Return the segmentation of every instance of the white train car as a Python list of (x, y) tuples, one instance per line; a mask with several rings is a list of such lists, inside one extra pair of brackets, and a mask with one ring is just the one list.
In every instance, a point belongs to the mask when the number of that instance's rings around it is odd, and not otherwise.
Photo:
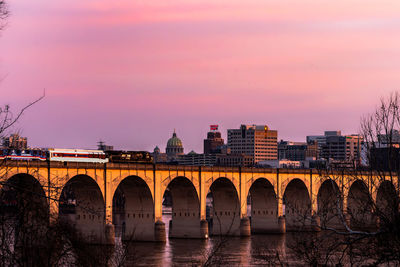
[(48, 148), (48, 158), (50, 161), (73, 162), (82, 162), (103, 163), (107, 163), (108, 159), (104, 151), (100, 150), (95, 150), (73, 149), (68, 149)]

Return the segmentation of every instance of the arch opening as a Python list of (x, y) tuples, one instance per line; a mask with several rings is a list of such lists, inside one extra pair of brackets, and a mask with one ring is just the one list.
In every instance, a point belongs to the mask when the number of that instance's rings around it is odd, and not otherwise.
[(62, 191), (59, 202), (59, 212), (60, 222), (68, 224), (74, 228), (83, 240), (89, 243), (101, 243), (105, 242), (105, 206), (101, 190), (96, 182), (91, 177), (84, 175), (77, 175), (68, 181), (65, 185)]
[(46, 195), (39, 181), (32, 176), (27, 174), (17, 174), (8, 179), (1, 189), (0, 194), (0, 214), (3, 222), (1, 234), (1, 238), (7, 242), (11, 248), (17, 243), (27, 248), (34, 248), (44, 242), (49, 224), (49, 207)]
[(265, 178), (259, 178), (252, 184), (249, 191), (247, 200), (248, 202), (248, 215), (251, 221), (251, 233), (268, 233), (275, 232), (275, 233), (279, 231), (278, 216), (278, 203), (273, 185)]
[(210, 228), (209, 232), (213, 235), (232, 235), (236, 236), (240, 235), (240, 204), (236, 188), (231, 181), (226, 178), (219, 178), (213, 182), (210, 188), (210, 191), (208, 195), (208, 200), (212, 207), (210, 210), (209, 223)]
[(141, 240), (142, 241), (149, 241), (154, 240), (154, 208), (152, 195), (148, 186), (144, 180), (137, 176), (130, 176), (121, 181), (114, 193), (113, 200), (113, 223), (115, 227), (116, 236), (120, 236), (122, 240), (127, 241)]
[(286, 219), (286, 230), (289, 231), (305, 230), (309, 230), (311, 223), (311, 202), (308, 190), (306, 186), (302, 180), (298, 179), (292, 179), (287, 186), (284, 193), (283, 199), (285, 219)]
[(344, 224), (344, 220), (343, 211), (343, 199), (340, 192), (339, 188), (335, 181), (328, 179), (322, 183), (319, 189), (317, 197), (318, 211), (318, 215), (320, 216), (321, 224), (321, 228), (343, 228)]
[(373, 207), (373, 203), (367, 187), (363, 181), (357, 180), (351, 185), (348, 196), (347, 203), (347, 212), (350, 219), (350, 226), (354, 229), (360, 229), (367, 230), (376, 227), (375, 219), (372, 212)]
[(399, 199), (396, 192), (395, 188), (392, 182), (388, 181), (383, 181), (380, 185), (377, 192), (376, 201), (376, 215), (379, 219), (379, 223), (380, 227), (391, 227), (391, 226), (398, 216)]
[(266, 233), (275, 232), (279, 231), (278, 216), (278, 203), (275, 192), (274, 187), (268, 180), (264, 178), (260, 178), (255, 181), (250, 187), (249, 194), (247, 199), (248, 203), (248, 208), (247, 213), (250, 217), (251, 223), (251, 233)]
[(164, 192), (163, 203), (163, 220), (168, 223), (168, 236), (171, 238), (201, 238), (200, 227), (200, 203), (196, 189), (191, 181), (185, 177), (177, 177), (171, 181)]

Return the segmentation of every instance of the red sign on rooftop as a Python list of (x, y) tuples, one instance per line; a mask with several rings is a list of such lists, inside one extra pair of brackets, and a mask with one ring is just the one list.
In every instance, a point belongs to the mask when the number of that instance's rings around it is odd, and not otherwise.
[(210, 125), (210, 130), (213, 131), (218, 131), (218, 125)]

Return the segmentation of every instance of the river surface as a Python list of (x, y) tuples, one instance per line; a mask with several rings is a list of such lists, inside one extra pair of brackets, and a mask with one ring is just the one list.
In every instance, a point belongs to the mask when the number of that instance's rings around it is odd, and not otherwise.
[[(136, 242), (129, 244), (126, 265), (129, 266), (200, 266), (209, 260), (213, 261), (210, 266), (220, 265), (225, 266), (275, 266), (276, 252), (279, 251), (280, 256), (285, 261), (291, 258), (287, 253), (286, 243), (295, 233), (289, 233), (282, 235), (254, 235), (248, 238), (232, 237), (212, 237), (207, 240), (191, 239), (167, 239), (167, 243), (141, 242)], [(168, 228), (170, 215), (163, 215), (163, 220), (166, 226), (166, 231), (168, 234)], [(296, 261), (292, 259), (291, 263), (296, 265)]]

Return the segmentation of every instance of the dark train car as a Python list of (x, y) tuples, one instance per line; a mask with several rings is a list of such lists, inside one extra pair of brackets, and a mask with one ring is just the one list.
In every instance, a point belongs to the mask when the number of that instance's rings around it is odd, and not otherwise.
[(117, 151), (113, 150), (111, 151), (105, 151), (106, 154), (110, 162), (119, 163), (151, 163), (153, 162), (153, 158), (149, 152), (143, 151)]
[(14, 160), (33, 161), (37, 160), (41, 161), (45, 161), (47, 156), (46, 150), (42, 149), (34, 148), (22, 149), (11, 149), (3, 148), (5, 149), (0, 149), (0, 160), (6, 160), (4, 159)]

